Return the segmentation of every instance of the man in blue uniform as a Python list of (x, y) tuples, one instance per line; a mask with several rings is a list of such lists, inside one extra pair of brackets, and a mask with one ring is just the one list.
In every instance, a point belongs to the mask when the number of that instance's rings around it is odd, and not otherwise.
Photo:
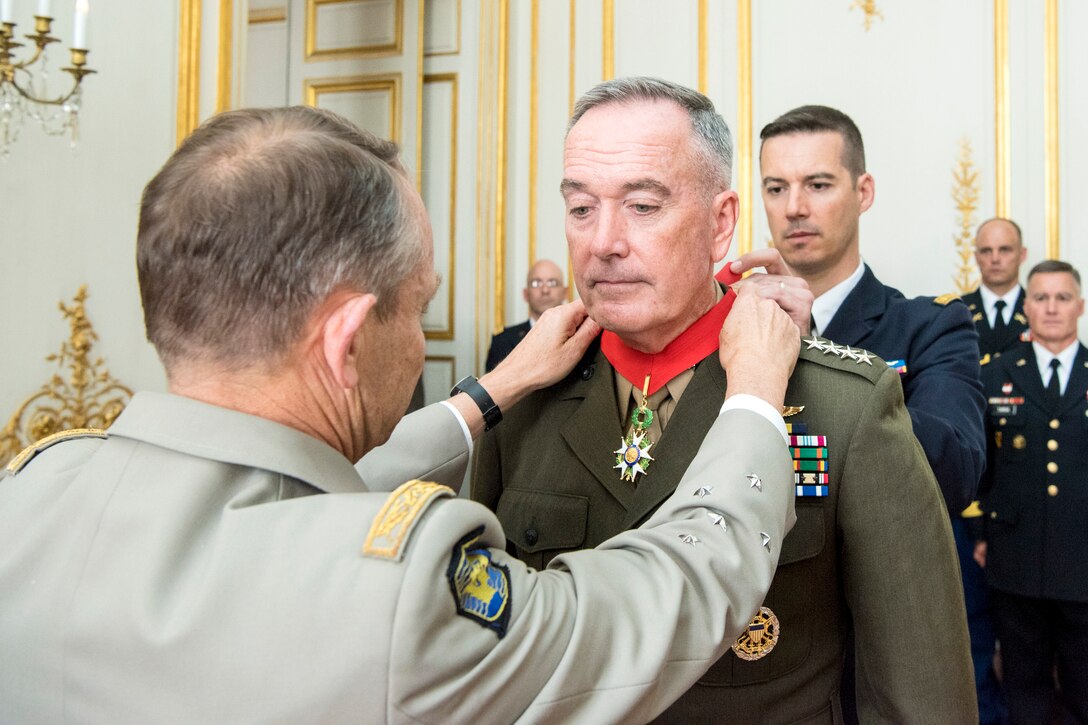
[[(815, 298), (812, 307), (812, 332), (849, 347), (870, 349), (899, 372), (914, 433), (921, 443), (954, 521), (960, 558), (969, 560), (971, 548), (958, 515), (972, 500), (986, 460), (982, 415), (984, 404), (979, 378), (978, 337), (966, 306), (953, 296), (906, 298), (897, 290), (882, 284), (862, 261), (859, 248), (859, 218), (873, 203), (876, 183), (865, 167), (864, 147), (859, 129), (845, 113), (825, 106), (805, 106), (788, 111), (762, 129), (760, 157), (763, 201), (775, 247), (795, 273), (806, 280)], [(842, 684), (842, 701), (845, 721), (856, 722), (853, 663), (849, 648)]]
[(860, 132), (850, 118), (838, 110), (822, 106), (805, 106), (788, 112), (762, 129), (761, 167), (763, 200), (775, 246), (795, 273), (806, 280), (815, 298), (811, 311), (816, 333), (841, 345), (871, 349), (899, 371), (915, 434), (921, 443), (943, 493), (948, 511), (959, 512), (971, 502), (984, 466), (985, 448), (982, 417), (984, 402), (979, 381), (977, 335), (965, 305), (951, 297), (906, 299), (899, 291), (882, 284), (861, 260), (859, 245), (859, 218), (874, 202), (875, 180), (865, 169), (864, 149)]
[(979, 335), (980, 357), (995, 356), (1019, 344), (1021, 333), (1027, 329), (1027, 321), (1023, 311), (1024, 291), (1019, 282), (1019, 271), (1028, 253), (1022, 242), (1020, 227), (1011, 219), (993, 218), (982, 223), (977, 230), (975, 244), (975, 258), (980, 271), (981, 281), (978, 289), (962, 297), (971, 312)]
[(1077, 323), (1084, 310), (1078, 271), (1065, 262), (1050, 260), (1031, 269), (1024, 308), (1034, 341), (1012, 349), (983, 369), (983, 379), (988, 399), (989, 462), (981, 493), (985, 524), (985, 540), (976, 547), (976, 559), (985, 567), (994, 605), (994, 617), (1001, 646), (1005, 686), (1012, 723), (1051, 723), (1056, 697), (1055, 662), (1060, 703), (1080, 722), (1088, 722), (1088, 479), (1084, 473), (1088, 466), (1088, 349), (1077, 340)]

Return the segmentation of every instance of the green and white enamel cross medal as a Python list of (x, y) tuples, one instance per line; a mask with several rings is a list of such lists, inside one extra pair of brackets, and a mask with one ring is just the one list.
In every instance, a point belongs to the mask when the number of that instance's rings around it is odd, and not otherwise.
[(650, 462), (654, 460), (649, 451), (653, 444), (649, 437), (649, 428), (653, 420), (653, 413), (647, 406), (647, 394), (650, 378), (646, 376), (642, 393), (642, 402), (631, 415), (631, 426), (625, 438), (621, 440), (621, 446), (615, 451), (616, 457), (615, 468), (621, 470), (620, 479), (635, 482), (637, 474), (647, 475)]

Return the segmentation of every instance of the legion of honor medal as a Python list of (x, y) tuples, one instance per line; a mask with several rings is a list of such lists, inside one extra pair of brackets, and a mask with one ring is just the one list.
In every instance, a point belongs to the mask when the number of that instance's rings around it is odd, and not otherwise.
[(614, 451), (616, 458), (615, 468), (621, 470), (620, 479), (635, 482), (637, 474), (647, 475), (650, 462), (654, 460), (648, 453), (653, 444), (649, 437), (649, 428), (653, 419), (653, 413), (647, 406), (647, 393), (650, 377), (646, 376), (642, 393), (642, 402), (631, 415), (631, 426), (625, 438), (622, 438), (620, 447)]

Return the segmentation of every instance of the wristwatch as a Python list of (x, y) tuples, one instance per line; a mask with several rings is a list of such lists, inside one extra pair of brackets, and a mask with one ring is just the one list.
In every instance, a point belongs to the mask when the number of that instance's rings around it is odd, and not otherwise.
[(469, 375), (458, 381), (451, 391), (450, 397), (464, 391), (478, 406), (483, 416), (486, 431), (492, 430), (502, 419), (502, 412), (485, 389), (478, 381), (476, 377)]

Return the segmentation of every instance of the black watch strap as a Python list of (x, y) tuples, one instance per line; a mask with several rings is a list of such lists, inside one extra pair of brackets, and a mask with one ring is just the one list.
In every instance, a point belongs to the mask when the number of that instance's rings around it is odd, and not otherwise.
[(451, 396), (464, 391), (477, 405), (483, 416), (486, 431), (495, 427), (502, 419), (502, 412), (488, 393), (474, 376), (466, 376), (457, 383), (450, 392)]

